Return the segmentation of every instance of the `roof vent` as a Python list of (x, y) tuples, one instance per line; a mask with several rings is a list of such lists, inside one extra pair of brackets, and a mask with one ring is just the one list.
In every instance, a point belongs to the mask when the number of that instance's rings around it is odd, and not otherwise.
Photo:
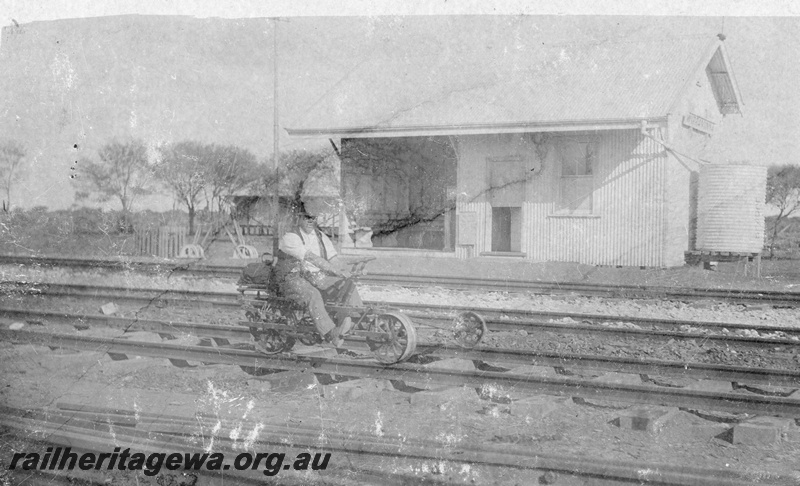
[(716, 36), (718, 37), (720, 41), (725, 41), (726, 37), (725, 34), (721, 33)]

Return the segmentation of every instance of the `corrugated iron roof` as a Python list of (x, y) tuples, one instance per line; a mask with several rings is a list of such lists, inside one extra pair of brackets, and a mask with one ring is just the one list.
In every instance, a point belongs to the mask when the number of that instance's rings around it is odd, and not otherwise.
[(302, 135), (368, 132), (399, 132), (405, 130), (433, 130), (445, 128), (498, 127), (529, 127), (587, 122), (604, 123), (659, 119), (664, 118), (691, 78), (711, 60), (721, 47), (721, 41), (706, 35), (698, 36), (647, 38), (645, 33), (637, 38), (579, 41), (555, 45), (526, 46), (502, 49), (478, 49), (456, 56), (430, 52), (406, 52), (396, 56), (387, 55), (364, 61), (288, 129), (290, 133)]

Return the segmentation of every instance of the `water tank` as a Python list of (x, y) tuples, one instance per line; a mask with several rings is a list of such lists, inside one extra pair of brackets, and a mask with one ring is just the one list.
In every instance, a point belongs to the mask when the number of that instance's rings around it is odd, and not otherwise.
[(699, 175), (697, 207), (698, 215), (696, 249), (703, 251), (755, 253), (762, 251), (764, 240), (764, 211), (767, 171), (767, 167), (742, 164), (710, 164), (702, 167)]

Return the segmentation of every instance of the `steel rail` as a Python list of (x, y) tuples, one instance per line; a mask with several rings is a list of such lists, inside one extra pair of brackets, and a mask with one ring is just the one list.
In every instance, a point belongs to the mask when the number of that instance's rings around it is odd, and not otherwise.
[[(108, 475), (94, 469), (85, 471), (75, 467), (73, 471), (45, 470), (16, 470), (7, 472), (13, 481), (6, 484), (14, 484), (34, 486), (73, 486), (77, 484), (84, 486), (106, 486), (113, 483), (107, 483)], [(254, 486), (264, 486), (264, 480), (256, 477), (246, 477), (235, 471), (225, 471), (226, 478), (230, 484)], [(192, 471), (179, 479), (190, 479), (185, 476), (193, 475), (197, 480), (196, 484), (213, 484), (219, 474), (213, 475), (206, 471)], [(281, 482), (282, 484), (299, 486), (307, 483), (289, 480)], [(99, 454), (113, 449), (95, 449), (81, 449)], [(191, 484), (186, 482), (177, 483), (171, 478), (166, 480), (163, 484), (176, 484), (180, 485)], [(176, 471), (162, 471), (160, 477), (156, 477), (157, 480), (162, 478), (165, 473), (175, 475)], [(53, 445), (58, 446), (63, 444), (55, 443)]]
[(695, 339), (705, 342), (713, 342), (723, 344), (733, 344), (749, 346), (800, 346), (800, 340), (778, 337), (754, 337), (734, 335), (714, 334), (692, 331), (679, 331), (634, 329), (588, 324), (558, 323), (547, 321), (530, 320), (522, 321), (510, 321), (488, 320), (487, 325), (491, 331), (510, 331), (514, 330), (534, 328), (538, 331), (546, 331), (560, 333), (570, 333), (584, 335), (615, 335), (625, 337), (673, 339)]
[(234, 278), (240, 276), (243, 266), (218, 266), (202, 264), (200, 260), (170, 261), (145, 261), (129, 259), (103, 259), (70, 257), (11, 255), (0, 255), (0, 264), (25, 265), (30, 265), (46, 267), (68, 267), (133, 271), (148, 273), (160, 273), (177, 274), (187, 276), (193, 275), (206, 277), (210, 276), (226, 278)]
[[(643, 484), (685, 486), (701, 484), (715, 486), (742, 486), (752, 484), (752, 479), (747, 473), (723, 469), (701, 468), (675, 464), (599, 459), (552, 453), (544, 453), (518, 448), (509, 451), (509, 445), (487, 446), (461, 446), (441, 447), (441, 443), (428, 440), (398, 440), (362, 434), (339, 434), (329, 431), (299, 430), (293, 427), (265, 426), (249, 448), (253, 450), (324, 449), (358, 457), (370, 464), (380, 466), (382, 458), (478, 465), (493, 467), (548, 471)], [(199, 424), (194, 420), (172, 420), (173, 429), (166, 424), (141, 430), (136, 427), (114, 427), (106, 421), (77, 418), (67, 413), (50, 411), (3, 409), (0, 415), (0, 424), (44, 440), (58, 446), (103, 452), (110, 450), (121, 442), (131, 445), (135, 452), (161, 452), (179, 449), (183, 452), (204, 452), (187, 432), (169, 432), (175, 430), (190, 431)], [(235, 424), (219, 421), (221, 433), (215, 436), (215, 452), (237, 453), (237, 444), (225, 431), (248, 427), (240, 421)], [(348, 459), (348, 466), (340, 468), (333, 464), (332, 471), (350, 472), (351, 463)], [(281, 483), (293, 484), (293, 476), (281, 476)], [(401, 482), (422, 479), (401, 475)], [(385, 473), (391, 479), (395, 473)], [(772, 478), (783, 482), (786, 478)]]
[[(796, 371), (764, 368), (753, 368), (738, 366), (709, 364), (692, 362), (675, 362), (658, 360), (540, 352), (528, 352), (506, 349), (481, 348), (471, 350), (455, 348), (448, 350), (447, 354), (442, 356), (492, 363), (554, 367), (575, 370), (586, 370), (641, 375), (667, 376), (777, 386), (796, 387), (800, 386), (800, 372)], [(417, 354), (424, 354), (432, 347), (417, 345)], [(432, 348), (430, 354), (440, 356), (438, 349)]]
[(12, 319), (20, 319), (51, 320), (64, 322), (85, 324), (92, 323), (128, 332), (143, 331), (165, 334), (179, 333), (183, 334), (235, 339), (250, 338), (248, 328), (225, 325), (200, 324), (172, 321), (85, 314), (77, 314), (55, 311), (33, 311), (21, 309), (0, 308), (0, 316)]
[[(529, 365), (645, 375), (657, 375), (777, 386), (800, 387), (800, 372), (788, 370), (683, 362), (561, 353), (553, 353), (495, 348), (462, 349), (458, 347), (418, 344), (416, 354), (444, 359), (453, 358), (513, 365)], [(94, 315), (88, 315), (54, 312), (0, 309), (0, 316), (16, 318), (35, 316), (41, 319), (56, 320), (69, 323), (92, 323), (128, 332), (144, 331), (167, 335), (177, 333), (207, 337), (250, 341), (251, 336), (245, 321), (241, 326), (218, 325)], [(347, 338), (348, 342), (362, 343), (357, 338)]]
[(438, 384), (476, 387), (492, 385), (511, 389), (555, 395), (703, 409), (739, 413), (800, 417), (800, 400), (729, 393), (718, 393), (636, 385), (611, 384), (587, 380), (535, 377), (518, 374), (484, 371), (469, 372), (454, 370), (433, 369), (406, 363), (385, 367), (376, 364), (343, 359), (329, 359), (306, 356), (267, 356), (255, 352), (236, 349), (135, 342), (122, 339), (109, 339), (50, 333), (0, 329), (0, 339), (9, 342), (35, 344), (83, 350), (130, 354), (142, 356), (180, 359), (264, 368), (306, 371), (347, 376), (396, 380), (427, 381)]
[(229, 292), (190, 290), (146, 288), (138, 288), (83, 284), (70, 284), (38, 282), (3, 281), (0, 284), (0, 290), (9, 295), (15, 293), (34, 296), (101, 298), (128, 300), (139, 302), (169, 301), (182, 303), (188, 301), (193, 303), (200, 302), (215, 305), (229, 306), (233, 307), (238, 305), (239, 293)]
[[(498, 279), (440, 276), (419, 276), (385, 272), (364, 275), (361, 280), (367, 283), (418, 287), (439, 286), (456, 289), (474, 289), (555, 294), (565, 294), (574, 293), (615, 298), (635, 299), (640, 298), (658, 298), (672, 300), (692, 300), (713, 299), (739, 303), (767, 303), (775, 305), (800, 305), (800, 293), (765, 290), (685, 288), (662, 286), (607, 285), (567, 282), (548, 282), (513, 279)], [(0, 263), (27, 265), (56, 266), (69, 266), (149, 271), (175, 274), (235, 278), (241, 275), (242, 267), (205, 265), (193, 261), (181, 262), (152, 262), (113, 260), (100, 260), (76, 258), (34, 257), (15, 255), (0, 255)]]
[[(712, 335), (700, 332), (652, 330), (606, 327), (588, 324), (557, 323), (546, 321), (536, 321), (532, 320), (520, 321), (490, 320), (487, 324), (491, 331), (507, 331), (534, 328), (538, 331), (587, 335), (612, 335), (624, 337), (674, 339), (696, 339), (705, 342), (712, 342), (724, 344), (734, 344), (750, 346), (800, 346), (800, 341), (787, 338), (775, 338), (753, 337), (733, 335)], [(58, 315), (58, 312), (0, 309), (0, 314), (21, 316), (38, 314), (52, 317)]]
[[(512, 309), (469, 307), (388, 302), (364, 301), (368, 306), (373, 304), (405, 310), (417, 310), (416, 314), (406, 312), (409, 317), (431, 321), (448, 318), (443, 316), (433, 316), (420, 310), (432, 310), (452, 313), (472, 310), (484, 317), (488, 328), (495, 331), (526, 330), (530, 328), (567, 324), (551, 323), (543, 320), (569, 318), (574, 320), (596, 322), (626, 322), (670, 329), (685, 326), (723, 331), (744, 330), (765, 333), (783, 333), (789, 336), (800, 336), (800, 327), (702, 321), (676, 320), (657, 318), (546, 311), (532, 311)], [(165, 289), (136, 289), (87, 285), (37, 283), (28, 285), (15, 282), (0, 282), (0, 286), (12, 285), (22, 293), (67, 297), (84, 297), (142, 301), (159, 306), (161, 301), (196, 304), (200, 303), (221, 307), (241, 308), (240, 293)], [(800, 345), (800, 340), (754, 337), (725, 334), (713, 336), (701, 332), (689, 335), (686, 331), (665, 331), (680, 333), (661, 335), (668, 338), (682, 337), (714, 340), (740, 338), (740, 342), (753, 341), (756, 345), (771, 344)], [(596, 332), (612, 332), (612, 328), (602, 328)], [(525, 319), (532, 316), (539, 320)], [(652, 331), (638, 329), (643, 332)]]
[(656, 298), (668, 300), (703, 300), (714, 299), (739, 303), (767, 303), (775, 305), (800, 305), (800, 293), (765, 290), (686, 288), (659, 286), (606, 285), (568, 282), (554, 282), (521, 280), (434, 276), (421, 276), (387, 273), (370, 273), (360, 279), (365, 282), (377, 284), (416, 287), (438, 286), (463, 290), (480, 289), (490, 291), (523, 292), (555, 294), (568, 294), (575, 293), (592, 296), (629, 299)]
[[(779, 332), (800, 335), (800, 327), (781, 326), (709, 321), (696, 321), (681, 319), (676, 319), (584, 313), (512, 309), (504, 308), (490, 308), (470, 306), (458, 306), (435, 304), (421, 304), (387, 301), (382, 301), (381, 305), (398, 308), (404, 311), (411, 317), (426, 317), (431, 318), (435, 316), (426, 315), (425, 311), (438, 311), (451, 315), (459, 312), (470, 311), (480, 314), (486, 321), (488, 325), (498, 322), (511, 324), (520, 323), (523, 327), (527, 318), (535, 317), (539, 319), (561, 319), (568, 318), (579, 321), (604, 322), (627, 322), (639, 325), (662, 326), (668, 328), (687, 326), (697, 328), (747, 330), (769, 333)], [(414, 310), (420, 313), (413, 315)]]
[[(203, 453), (203, 449), (196, 444), (179, 436), (168, 434), (146, 433), (124, 426), (110, 428), (108, 423), (97, 422), (75, 417), (66, 417), (58, 412), (1, 408), (0, 413), (0, 425), (19, 431), (27, 439), (34, 438), (56, 446), (66, 447), (83, 452), (88, 451), (107, 453), (122, 444), (135, 452), (148, 454), (169, 452), (190, 453)], [(257, 475), (248, 477), (244, 471), (227, 470), (223, 473), (230, 479), (235, 479), (237, 485), (243, 480), (249, 480), (250, 484), (256, 484), (255, 478), (260, 478), (260, 484), (264, 484), (264, 476), (260, 471), (256, 471)], [(186, 470), (180, 469), (173, 471), (162, 468), (163, 473), (181, 474), (185, 472), (212, 477), (219, 476), (207, 470)], [(304, 484), (284, 475), (280, 478), (288, 484)], [(293, 448), (291, 444), (282, 444), (285, 449)], [(236, 452), (231, 449), (226, 448), (221, 452)], [(77, 467), (73, 471), (80, 473), (84, 471)]]

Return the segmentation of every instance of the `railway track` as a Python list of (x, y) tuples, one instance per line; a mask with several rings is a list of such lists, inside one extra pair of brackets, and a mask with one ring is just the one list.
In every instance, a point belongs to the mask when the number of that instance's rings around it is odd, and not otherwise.
[[(492, 363), (491, 367), (497, 368), (501, 365), (516, 367), (527, 365), (544, 366), (579, 371), (612, 372), (641, 375), (649, 375), (736, 382), (737, 383), (800, 388), (800, 371), (668, 361), (560, 353), (551, 353), (492, 348), (463, 349), (455, 346), (417, 344), (417, 355), (426, 359), (463, 359), (481, 363)], [(250, 342), (250, 334), (246, 325), (238, 326), (200, 324), (181, 322), (40, 311), (31, 311), (23, 309), (0, 309), (0, 316), (16, 319), (100, 328), (108, 328), (128, 332), (144, 331), (156, 333), (166, 339), (172, 339), (177, 335), (189, 335), (214, 339), (219, 348), (232, 346), (230, 339), (244, 344)], [(348, 340), (366, 349), (363, 340), (352, 338)], [(181, 360), (178, 366), (184, 366)]]
[[(203, 428), (216, 431), (213, 451), (232, 456), (242, 451), (242, 441), (234, 431), (255, 430), (260, 431), (246, 449), (294, 454), (311, 450), (323, 450), (332, 454), (330, 467), (318, 477), (327, 484), (352, 483), (352, 478), (384, 484), (401, 484), (418, 483), (424, 479), (397, 464), (436, 464), (454, 467), (485, 468), (489, 473), (510, 468), (548, 474), (552, 480), (559, 474), (598, 484), (655, 484), (669, 486), (709, 485), (714, 486), (742, 486), (752, 484), (752, 477), (729, 469), (708, 469), (672, 464), (625, 460), (603, 460), (552, 453), (533, 452), (526, 447), (511, 447), (507, 444), (445, 447), (433, 441), (336, 432), (308, 426), (221, 420), (215, 417), (186, 417), (97, 408), (61, 406), (57, 409), (22, 410), (10, 408), (0, 409), (0, 425), (29, 440), (40, 440), (51, 446), (106, 453), (123, 443), (134, 452), (153, 453), (179, 451), (186, 453), (204, 453), (191, 431)], [(76, 478), (74, 474), (45, 471), (15, 471), (16, 479), (35, 484), (73, 484), (81, 479), (84, 484), (107, 484), (106, 476), (88, 473)], [(264, 484), (265, 477), (260, 470), (238, 471), (231, 468), (224, 475), (238, 484)], [(220, 475), (205, 470), (167, 471), (163, 468), (157, 479), (158, 484), (170, 484), (170, 472), (180, 477), (195, 476), (213, 478)], [(280, 477), (280, 484), (308, 484), (308, 478), (284, 470)], [(788, 484), (791, 478), (774, 477), (767, 481), (760, 479), (759, 484)]]
[[(483, 316), (490, 331), (534, 330), (578, 334), (627, 336), (672, 339), (700, 339), (706, 342), (751, 346), (800, 345), (800, 327), (684, 320), (642, 317), (544, 311), (530, 311), (390, 302), (380, 302), (381, 305), (399, 309), (418, 322), (431, 323), (436, 327), (447, 325), (454, 314), (470, 310)], [(154, 305), (159, 307), (171, 304), (207, 305), (240, 309), (239, 293), (146, 289), (84, 285), (10, 282), (1, 282), (0, 288), (9, 294), (102, 299), (131, 301), (143, 305)], [(621, 322), (633, 325), (633, 327), (618, 327), (612, 324)]]
[[(800, 400), (778, 397), (731, 393), (717, 393), (651, 386), (608, 383), (594, 380), (539, 377), (524, 373), (489, 371), (463, 371), (433, 368), (414, 363), (406, 363), (385, 367), (370, 361), (342, 358), (328, 358), (294, 355), (264, 355), (254, 351), (229, 347), (210, 348), (203, 346), (142, 342), (118, 338), (103, 338), (43, 331), (0, 329), (0, 340), (15, 343), (24, 343), (86, 351), (100, 351), (111, 354), (141, 356), (209, 363), (229, 364), (252, 369), (271, 369), (305, 371), (355, 377), (431, 383), (441, 385), (479, 387), (487, 386), (554, 395), (730, 412), (800, 417)], [(755, 382), (797, 384), (800, 379), (799, 373), (776, 370), (741, 369), (674, 363), (650, 363), (641, 361), (628, 363), (628, 371), (636, 370), (663, 373), (679, 373), (682, 365), (685, 374), (725, 376)], [(470, 359), (503, 360), (531, 364), (538, 363), (525, 353), (503, 350), (443, 350), (422, 347), (432, 355)], [(211, 333), (223, 333), (230, 337), (241, 331), (230, 328), (224, 329), (203, 329)], [(140, 324), (155, 332), (163, 323), (146, 322)], [(174, 332), (177, 328), (174, 323), (167, 323), (166, 327)], [(610, 368), (615, 367), (613, 358), (604, 362)], [(581, 357), (574, 357), (575, 362), (580, 362)], [(552, 356), (556, 363), (560, 357)], [(129, 324), (115, 320), (117, 324)], [(195, 324), (191, 329), (198, 330)]]
[[(486, 387), (595, 400), (672, 406), (684, 409), (800, 418), (800, 400), (770, 392), (760, 395), (741, 392), (719, 393), (655, 386), (646, 377), (651, 376), (715, 380), (762, 387), (800, 388), (800, 371), (743, 367), (573, 354), (534, 352), (495, 348), (460, 349), (437, 344), (418, 345), (415, 360), (388, 368), (360, 358), (286, 355), (268, 356), (240, 347), (251, 339), (246, 327), (175, 322), (6, 308), (0, 311), (0, 316), (25, 321), (41, 321), (47, 326), (30, 331), (0, 329), (0, 340), (93, 352), (146, 357), (196, 363), (236, 365), (249, 370), (294, 370), (339, 376), (366, 377), (402, 382), (474, 387)], [(426, 323), (447, 322), (451, 314), (468, 309), (485, 315), (490, 331), (520, 330), (642, 338), (689, 339), (757, 347), (785, 347), (794, 353), (800, 343), (800, 330), (787, 326), (769, 326), (600, 315), (403, 304), (381, 302), (402, 309), (417, 321)], [(597, 461), (573, 457), (525, 453), (525, 449), (509, 453), (505, 445), (502, 450), (459, 451), (448, 457), (431, 455), (431, 446), (421, 443), (402, 450), (408, 460), (442, 460), (504, 468), (527, 468), (628, 483), (653, 484), (753, 484), (753, 477), (727, 470), (712, 471), (666, 464)], [(146, 306), (199, 305), (239, 308), (238, 293), (190, 292), (43, 284), (24, 284), (0, 283), (0, 295), (11, 292), (26, 296), (63, 297), (125, 300)], [(120, 434), (120, 428), (102, 431), (110, 423), (108, 413), (98, 420), (80, 411), (61, 411), (36, 410), (23, 419), (18, 413), (3, 421), (6, 412), (0, 409), (0, 424), (30, 436), (30, 430), (42, 431), (41, 439), (57, 444), (82, 439), (87, 446), (106, 453), (110, 447), (92, 441), (95, 434)], [(73, 330), (54, 332), (49, 324), (54, 323), (160, 333), (164, 339), (186, 335), (197, 336), (216, 343), (216, 347), (152, 342), (78, 335)], [(513, 368), (526, 365), (564, 369), (581, 373), (613, 372), (642, 376), (642, 384), (621, 384), (577, 377), (540, 377)], [(334, 438), (324, 447), (347, 454), (371, 455), (370, 463), (382, 457), (394, 457), (391, 443), (362, 442), (351, 435), (338, 450)], [(128, 424), (134, 438), (168, 433), (171, 446), (155, 443), (153, 451), (173, 450), (186, 425), (176, 418), (173, 424), (151, 425)], [(432, 362), (454, 358), (473, 361), (476, 371), (447, 370), (429, 366)], [(373, 472), (376, 482), (404, 484), (417, 478)], [(791, 484), (791, 479), (773, 477), (759, 484)], [(52, 483), (63, 478), (44, 476), (37, 479)], [(285, 432), (296, 438), (296, 432), (276, 431), (274, 438)], [(636, 327), (613, 327), (621, 322), (632, 324)], [(292, 480), (282, 476), (282, 482), (292, 485)], [(348, 473), (353, 478), (352, 462)], [(575, 322), (551, 322), (562, 319)]]
[[(651, 286), (645, 287), (621, 285), (603, 285), (567, 282), (548, 282), (504, 279), (471, 278), (439, 276), (425, 276), (389, 273), (374, 273), (363, 276), (362, 282), (375, 285), (394, 285), (410, 287), (427, 287), (436, 286), (450, 289), (519, 292), (554, 295), (573, 294), (602, 297), (632, 299), (651, 298), (682, 301), (709, 300), (743, 304), (759, 303), (780, 306), (800, 306), (800, 293), (779, 291), (757, 291), (738, 289), (725, 289), (683, 288), (663, 286)], [(200, 265), (196, 262), (176, 263), (166, 263), (70, 258), (35, 257), (6, 255), (0, 257), (0, 264), (12, 264), (51, 267), (64, 267), (121, 270), (134, 270), (149, 273), (196, 276), (210, 278), (236, 278), (240, 276), (242, 267), (232, 266)]]

